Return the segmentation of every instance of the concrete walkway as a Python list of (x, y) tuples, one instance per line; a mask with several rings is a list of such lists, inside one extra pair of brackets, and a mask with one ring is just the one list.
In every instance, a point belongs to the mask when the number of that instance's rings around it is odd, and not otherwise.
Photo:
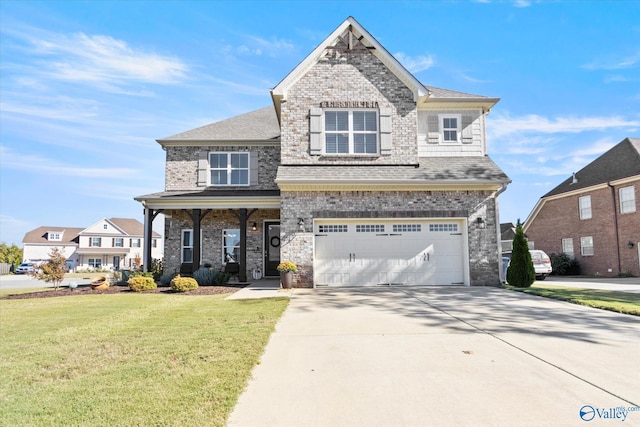
[[(359, 289), (298, 289), (291, 293), (291, 304), (276, 327), (259, 365), (228, 421), (229, 426), (578, 426), (593, 416), (589, 425), (615, 425), (623, 420), (600, 418), (611, 408), (640, 406), (640, 318), (608, 312), (495, 288), (439, 287), (386, 287)], [(625, 425), (640, 425), (639, 411), (626, 413)]]
[(601, 278), (573, 276), (548, 276), (544, 282), (536, 282), (542, 285), (551, 285), (569, 287), (592, 289), (597, 289), (613, 291), (618, 291), (636, 293), (640, 293), (640, 277), (614, 278)]

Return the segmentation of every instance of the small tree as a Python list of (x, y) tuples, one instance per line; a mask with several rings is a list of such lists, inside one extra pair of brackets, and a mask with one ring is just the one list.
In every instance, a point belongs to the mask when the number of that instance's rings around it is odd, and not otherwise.
[(23, 254), (23, 250), (14, 244), (10, 246), (3, 242), (0, 245), (0, 263), (7, 263), (13, 265), (13, 270), (22, 262)]
[(49, 254), (49, 260), (41, 266), (41, 271), (38, 269), (34, 270), (34, 275), (37, 279), (42, 280), (48, 283), (52, 282), (54, 286), (55, 290), (57, 290), (65, 275), (65, 267), (66, 259), (58, 248), (53, 248)]
[(524, 288), (531, 286), (535, 280), (535, 271), (525, 236), (519, 219), (518, 219), (515, 232), (515, 236), (513, 242), (512, 254), (510, 264), (507, 273), (507, 281), (509, 285)]

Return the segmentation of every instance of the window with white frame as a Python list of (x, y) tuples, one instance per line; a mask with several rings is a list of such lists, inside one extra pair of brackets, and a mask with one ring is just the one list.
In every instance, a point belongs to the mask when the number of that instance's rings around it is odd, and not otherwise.
[(101, 238), (99, 237), (91, 237), (89, 240), (89, 246), (92, 247), (101, 247)]
[(240, 229), (223, 229), (223, 263), (234, 262), (239, 262), (240, 242)]
[(48, 232), (48, 240), (51, 241), (60, 241), (62, 238), (62, 234), (59, 232)]
[(113, 246), (116, 247), (123, 247), (124, 245), (124, 239), (122, 238), (114, 238)]
[(584, 196), (579, 198), (579, 215), (581, 220), (591, 219), (592, 217), (591, 198), (591, 196)]
[(90, 258), (89, 257), (88, 262), (89, 267), (97, 269), (101, 269), (102, 267), (102, 259), (100, 258)]
[(631, 213), (636, 212), (636, 207), (635, 192), (634, 185), (629, 187), (624, 187), (619, 190), (620, 208), (620, 214)]
[(210, 177), (212, 186), (238, 186), (249, 185), (250, 182), (249, 177), (250, 161), (248, 152), (214, 152), (209, 154)]
[(155, 248), (157, 247), (157, 239), (152, 239), (152, 247)]
[(442, 141), (445, 143), (456, 143), (460, 141), (461, 125), (461, 115), (439, 115), (441, 134), (442, 132)]
[(193, 230), (182, 230), (181, 243), (181, 251), (182, 263), (193, 263)]
[(580, 238), (581, 246), (581, 255), (584, 256), (590, 256), (594, 255), (593, 240), (592, 236), (587, 236), (589, 237), (582, 237)]
[(130, 241), (130, 247), (134, 247), (139, 248), (141, 245), (141, 239), (133, 239), (133, 237)]
[(562, 252), (572, 258), (574, 257), (574, 252), (573, 239), (571, 238), (563, 238), (562, 241)]
[(325, 154), (376, 154), (379, 152), (378, 141), (378, 114), (377, 110), (324, 110), (324, 129), (325, 145), (324, 150)]

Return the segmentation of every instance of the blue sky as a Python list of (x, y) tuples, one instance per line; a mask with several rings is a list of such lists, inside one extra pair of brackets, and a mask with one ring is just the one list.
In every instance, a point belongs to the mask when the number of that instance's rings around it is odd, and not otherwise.
[(272, 104), (268, 92), (348, 16), (353, 16), (425, 85), (502, 98), (486, 119), (489, 155), (514, 181), (500, 197), (501, 222), (524, 220), (542, 195), (627, 136), (640, 137), (640, 1), (338, 1), (153, 1), (29, 1), (1, 0), (0, 5), (0, 241), (20, 245), (25, 232), (40, 226), (87, 227), (105, 217), (132, 217), (143, 221), (142, 208), (132, 197), (164, 190), (164, 153), (155, 140)]

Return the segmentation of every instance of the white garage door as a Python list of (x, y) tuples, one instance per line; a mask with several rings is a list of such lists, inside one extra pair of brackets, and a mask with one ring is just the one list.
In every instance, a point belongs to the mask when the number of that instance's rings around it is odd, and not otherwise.
[(314, 281), (317, 286), (363, 286), (384, 284), (435, 285), (466, 284), (463, 221), (439, 221), (431, 220), (409, 221), (377, 220), (315, 220), (314, 225), (315, 238), (314, 247)]

